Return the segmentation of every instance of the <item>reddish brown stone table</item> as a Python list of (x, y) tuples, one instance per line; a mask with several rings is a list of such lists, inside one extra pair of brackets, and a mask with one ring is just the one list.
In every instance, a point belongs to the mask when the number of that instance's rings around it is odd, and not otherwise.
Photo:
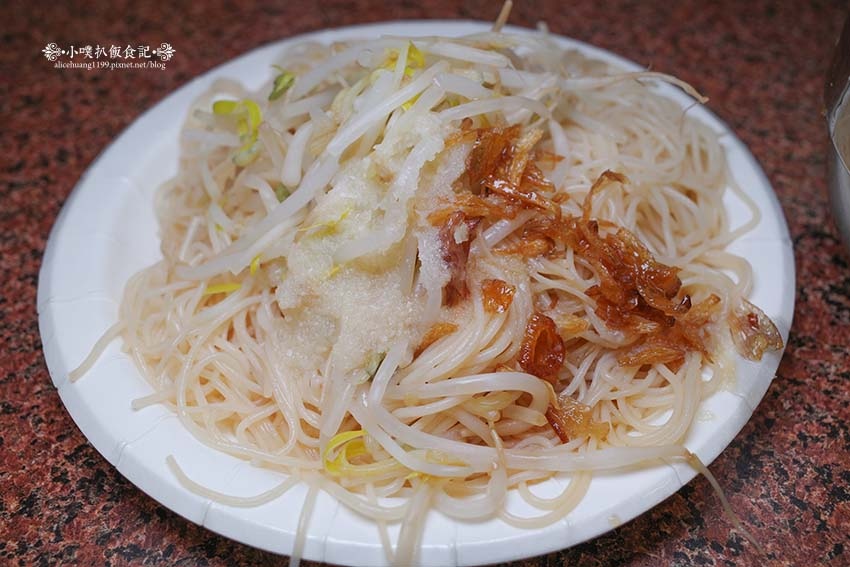
[[(180, 2), (176, 5), (117, 1), (75, 5), (37, 1), (5, 3), (0, 8), (0, 309), (0, 564), (17, 565), (281, 565), (287, 560), (219, 537), (164, 509), (121, 477), (85, 440), (62, 406), (44, 365), (36, 318), (36, 280), (49, 229), (78, 178), (103, 148), (141, 112), (196, 75), (251, 48), (292, 34), (360, 22), (405, 18), (494, 18), (498, 5), (482, 0), (431, 0), (387, 2), (373, 0)], [(680, 76), (711, 97), (710, 107), (750, 146), (775, 187), (789, 223), (797, 265), (797, 310), (788, 347), (777, 377), (751, 421), (712, 466), (748, 530), (760, 540), (775, 563), (850, 565), (850, 271), (829, 214), (825, 182), (825, 137), (821, 97), (823, 76), (847, 6), (843, 1), (647, 2), (632, 0), (549, 2), (518, 0), (511, 23), (530, 25), (543, 18), (554, 31), (607, 48), (656, 69)], [(707, 482), (699, 478), (647, 514), (604, 536), (570, 550), (517, 563), (524, 566), (579, 565), (726, 565), (763, 563), (727, 522)], [(59, 44), (173, 45), (177, 52), (165, 71), (55, 69), (40, 52), (50, 40)]]

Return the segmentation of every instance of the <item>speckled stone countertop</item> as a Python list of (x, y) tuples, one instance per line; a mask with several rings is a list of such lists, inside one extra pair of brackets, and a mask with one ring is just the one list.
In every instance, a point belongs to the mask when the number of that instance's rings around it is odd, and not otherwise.
[[(46, 371), (37, 324), (35, 284), (48, 233), (62, 205), (82, 173), (111, 140), (146, 109), (195, 76), (254, 47), (292, 34), (366, 21), (417, 18), (495, 18), (499, 5), (483, 0), (428, 0), (393, 2), (366, 0), (165, 3), (125, 2), (60, 3), (37, 1), (3, 3), (0, 9), (0, 311), (0, 565), (285, 565), (288, 560), (230, 541), (182, 519), (132, 486), (92, 448), (66, 413)], [(840, 1), (646, 1), (627, 0), (551, 2), (519, 0), (510, 22), (528, 26), (545, 19), (552, 30), (611, 50), (654, 69), (678, 75), (711, 97), (710, 107), (749, 145), (775, 187), (791, 228), (797, 268), (797, 307), (788, 348), (775, 380), (749, 423), (711, 467), (746, 527), (766, 548), (768, 560), (758, 555), (729, 524), (707, 482), (699, 478), (643, 516), (599, 538), (569, 550), (514, 564), (529, 567), (561, 565), (741, 565), (745, 564), (850, 565), (850, 260), (829, 217), (825, 178), (826, 139), (821, 98), (824, 73), (848, 5)], [(139, 69), (108, 70), (56, 69), (40, 52), (49, 41), (62, 45), (153, 45), (168, 41), (178, 51), (165, 70)]]

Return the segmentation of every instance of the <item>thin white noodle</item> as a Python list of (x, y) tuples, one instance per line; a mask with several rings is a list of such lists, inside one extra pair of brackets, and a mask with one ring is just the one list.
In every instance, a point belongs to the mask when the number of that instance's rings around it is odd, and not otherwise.
[(114, 340), (119, 337), (124, 329), (123, 323), (119, 321), (111, 326), (98, 340), (84, 360), (80, 364), (78, 367), (69, 372), (68, 378), (70, 382), (75, 382), (90, 370), (94, 364), (100, 357), (108, 345)]
[(211, 490), (192, 480), (185, 474), (173, 455), (169, 455), (166, 459), (167, 464), (172, 472), (182, 485), (191, 491), (222, 504), (235, 507), (255, 507), (277, 499), (301, 480), (295, 475), (290, 476), (274, 487), (255, 496), (247, 497), (238, 497)]
[(313, 483), (308, 483), (309, 488), (299, 516), (299, 521), (294, 544), (289, 563), (293, 567), (298, 567), (301, 558), (303, 554), (304, 546), (306, 541), (307, 527), (315, 507), (316, 500), (318, 495), (318, 486)]

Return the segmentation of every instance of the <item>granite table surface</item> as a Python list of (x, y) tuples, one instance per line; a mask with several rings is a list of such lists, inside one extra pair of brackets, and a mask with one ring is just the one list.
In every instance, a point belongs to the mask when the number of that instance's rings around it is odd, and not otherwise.
[[(37, 323), (36, 288), (39, 268), (51, 225), (80, 176), (108, 143), (145, 110), (195, 76), (256, 46), (298, 33), (356, 23), (396, 19), (451, 18), (494, 19), (500, 4), (483, 0), (429, 0), (389, 2), (371, 0), (162, 2), (47, 2), (38, 0), (0, 4), (0, 463), (0, 565), (286, 565), (288, 560), (217, 536), (166, 509), (129, 483), (86, 441), (62, 405), (45, 366)], [(606, 48), (654, 69), (678, 75), (711, 97), (710, 108), (726, 121), (760, 161), (782, 204), (793, 241), (797, 273), (796, 315), (778, 375), (747, 425), (711, 466), (745, 526), (767, 550), (763, 557), (731, 527), (706, 479), (698, 478), (649, 512), (599, 538), (567, 550), (511, 564), (526, 567), (562, 565), (850, 565), (850, 260), (830, 219), (825, 176), (826, 139), (821, 86), (848, 5), (839, 1), (672, 1), (603, 0), (517, 1), (510, 22), (528, 27), (544, 19), (553, 31)], [(168, 41), (177, 51), (165, 69), (56, 69), (41, 52), (48, 42), (64, 45), (156, 45)]]

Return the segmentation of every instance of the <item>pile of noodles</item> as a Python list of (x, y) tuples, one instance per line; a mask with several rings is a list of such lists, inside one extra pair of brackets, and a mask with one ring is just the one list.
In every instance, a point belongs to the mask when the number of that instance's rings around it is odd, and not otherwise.
[[(186, 477), (171, 458), (173, 472), (191, 489), (233, 506), (261, 505), (301, 481), (310, 487), (292, 557), (300, 557), (316, 491), (323, 490), (376, 523), (390, 562), (414, 562), (427, 508), (464, 521), (495, 518), (526, 528), (542, 527), (563, 518), (583, 498), (593, 473), (690, 456), (682, 444), (701, 402), (733, 374), (736, 351), (754, 359), (782, 343), (769, 318), (745, 300), (752, 281), (749, 264), (723, 248), (758, 222), (758, 210), (734, 185), (716, 135), (652, 86), (662, 80), (696, 93), (672, 77), (650, 72), (625, 73), (560, 47), (544, 33), (523, 36), (492, 32), (457, 38), (388, 38), (329, 45), (300, 44), (281, 58), (274, 82), (254, 94), (224, 83), (196, 102), (182, 132), (180, 174), (160, 190), (156, 203), (164, 259), (134, 276), (125, 289), (119, 321), (100, 345), (117, 336), (156, 392), (133, 407), (159, 403), (170, 406), (194, 435), (208, 445), (286, 475), (286, 483), (248, 500), (210, 492)], [(731, 189), (753, 210), (750, 221), (732, 231), (721, 199)], [(559, 495), (543, 500), (528, 488), (560, 472), (570, 480)], [(531, 519), (505, 510), (506, 494), (513, 490), (541, 512)], [(386, 525), (401, 521), (400, 540), (391, 544)]]

